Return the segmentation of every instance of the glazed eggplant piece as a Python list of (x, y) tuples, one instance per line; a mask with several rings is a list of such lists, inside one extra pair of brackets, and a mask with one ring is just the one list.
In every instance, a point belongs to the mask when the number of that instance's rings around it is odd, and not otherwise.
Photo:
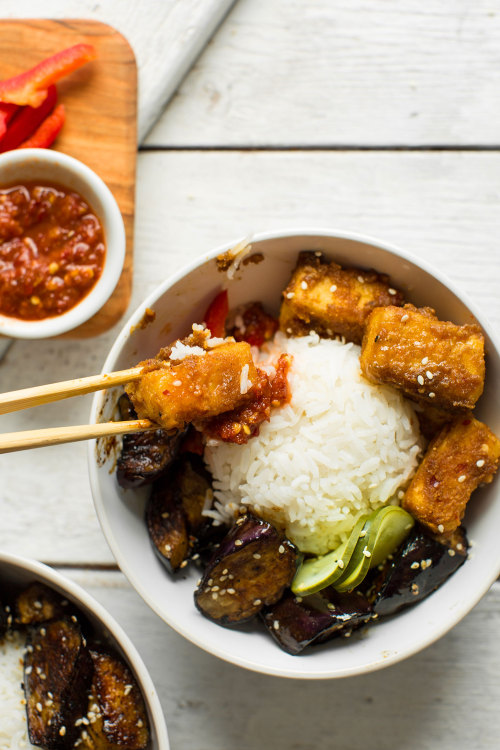
[(359, 592), (339, 593), (331, 586), (317, 593), (304, 597), (297, 597), (289, 591), (276, 603), (264, 609), (261, 614), (265, 626), (282, 649), (293, 655), (297, 655), (310, 645), (324, 642), (341, 635), (348, 636), (355, 629), (371, 620), (373, 616), (372, 608), (367, 598)]
[(27, 641), (27, 648), (24, 661), (24, 681), (29, 738), (30, 742), (47, 750), (61, 750), (72, 746), (78, 735), (78, 728), (75, 724), (87, 711), (87, 694), (91, 683), (92, 665), (88, 651), (78, 623), (70, 620), (63, 619), (53, 620), (30, 628)]
[(380, 617), (391, 615), (423, 599), (444, 583), (466, 560), (468, 545), (465, 530), (461, 526), (450, 538), (430, 536), (421, 526), (416, 526), (403, 545), (399, 553), (395, 554), (392, 561), (388, 561), (383, 568), (381, 574), (375, 582), (371, 594), (374, 599), (374, 610)]
[(160, 559), (171, 572), (175, 572), (190, 556), (198, 539), (202, 537), (205, 529), (209, 524), (209, 520), (202, 513), (209, 493), (211, 493), (211, 479), (200, 457), (186, 452), (170, 471), (155, 483), (146, 507), (146, 521), (151, 540)]
[(35, 582), (31, 584), (18, 595), (15, 602), (16, 618), (17, 623), (23, 625), (32, 625), (57, 618), (61, 618), (70, 614), (69, 609), (69, 602), (44, 584)]
[(104, 651), (91, 649), (90, 653), (94, 670), (87, 712), (88, 722), (84, 722), (78, 746), (85, 750), (144, 750), (149, 744), (149, 727), (145, 708), (141, 693), (130, 671), (120, 658)]
[(227, 626), (245, 622), (258, 613), (264, 606), (273, 604), (281, 597), (285, 588), (290, 585), (296, 571), (297, 551), (294, 545), (272, 525), (252, 515), (248, 514), (240, 517), (221, 543), (210, 563), (194, 595), (195, 605), (203, 615), (221, 625)]
[(135, 489), (150, 484), (164, 474), (177, 455), (184, 433), (179, 430), (173, 433), (160, 429), (152, 431), (127, 434), (123, 436), (122, 450), (117, 461), (117, 469), (116, 473), (118, 484), (125, 489)]

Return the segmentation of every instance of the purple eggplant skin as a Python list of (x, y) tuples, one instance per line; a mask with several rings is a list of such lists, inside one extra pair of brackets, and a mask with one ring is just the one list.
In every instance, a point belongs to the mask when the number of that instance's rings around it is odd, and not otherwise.
[(177, 456), (184, 433), (180, 432), (170, 433), (158, 428), (158, 430), (127, 434), (123, 436), (122, 450), (117, 461), (116, 477), (119, 485), (125, 489), (136, 489), (150, 484), (164, 474)]
[(220, 544), (208, 566), (200, 583), (194, 594), (195, 605), (204, 616), (223, 626), (231, 626), (243, 623), (251, 619), (266, 605), (270, 605), (279, 600), (285, 590), (290, 584), (296, 571), (298, 553), (294, 545), (272, 525), (255, 516), (249, 514), (240, 517)]
[(262, 609), (261, 617), (268, 631), (283, 650), (292, 655), (298, 655), (310, 646), (328, 641), (339, 636), (349, 636), (353, 630), (369, 622), (373, 617), (372, 607), (365, 595), (356, 591), (341, 593), (329, 586), (318, 593), (303, 597), (296, 597), (291, 591), (287, 591), (283, 597), (273, 605)]
[(468, 544), (465, 530), (461, 526), (450, 539), (434, 537), (420, 527), (415, 527), (410, 534), (398, 553), (394, 554), (393, 559), (383, 566), (381, 574), (376, 579), (370, 595), (374, 602), (374, 612), (381, 617), (391, 615), (422, 600), (444, 583), (467, 559)]

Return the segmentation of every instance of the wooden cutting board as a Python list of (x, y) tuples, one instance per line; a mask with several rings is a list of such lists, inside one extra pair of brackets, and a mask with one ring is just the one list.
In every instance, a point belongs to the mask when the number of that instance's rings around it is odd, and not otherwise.
[(0, 79), (7, 78), (31, 67), (41, 60), (65, 48), (81, 42), (89, 42), (97, 48), (98, 58), (58, 83), (59, 101), (66, 107), (66, 122), (53, 148), (79, 159), (97, 172), (113, 193), (119, 205), (125, 224), (127, 246), (125, 263), (121, 277), (110, 299), (94, 317), (65, 336), (73, 338), (82, 338), (94, 336), (105, 331), (118, 321), (127, 308), (131, 293), (133, 262), (133, 239), (135, 172), (137, 145), (137, 72), (134, 54), (126, 39), (112, 27), (99, 22), (84, 20), (33, 20), (0, 20)]

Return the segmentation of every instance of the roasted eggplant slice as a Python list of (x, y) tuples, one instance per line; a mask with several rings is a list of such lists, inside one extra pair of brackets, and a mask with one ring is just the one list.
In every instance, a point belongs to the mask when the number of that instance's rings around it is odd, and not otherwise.
[(150, 484), (166, 472), (169, 466), (177, 455), (184, 433), (179, 431), (172, 433), (159, 429), (152, 431), (124, 435), (121, 453), (117, 461), (117, 480), (120, 486), (126, 489), (137, 488)]
[(186, 453), (176, 463), (173, 469), (155, 483), (146, 508), (146, 519), (150, 537), (161, 560), (174, 573), (190, 555), (198, 539), (202, 538), (209, 525), (209, 520), (202, 512), (212, 491), (210, 476), (204, 467), (201, 457)]
[(143, 750), (148, 746), (150, 733), (144, 703), (139, 689), (130, 671), (120, 658), (105, 652), (91, 649), (90, 652), (94, 670), (87, 715), (89, 721), (84, 722), (78, 746), (86, 750)]
[(371, 606), (367, 598), (358, 592), (340, 593), (330, 586), (320, 592), (302, 598), (288, 592), (275, 604), (264, 609), (261, 614), (265, 626), (282, 649), (293, 655), (301, 653), (307, 646), (317, 643), (321, 643), (341, 635), (347, 636), (355, 629), (372, 619), (373, 615)]
[(172, 474), (170, 472), (155, 483), (151, 495), (146, 506), (146, 521), (148, 530), (154, 549), (162, 563), (166, 565), (167, 569), (171, 572), (175, 572), (189, 555), (190, 547), (190, 542), (185, 514), (181, 503), (178, 499), (173, 480)]
[(78, 728), (75, 724), (87, 711), (87, 696), (92, 674), (92, 662), (78, 623), (71, 620), (57, 619), (30, 628), (27, 641), (27, 649), (24, 662), (24, 681), (29, 738), (32, 743), (47, 750), (61, 750), (72, 746), (78, 735)]
[(53, 590), (43, 584), (34, 582), (30, 585), (17, 596), (15, 604), (16, 614), (16, 623), (23, 625), (27, 625), (40, 623), (45, 621), (63, 617), (70, 614), (69, 609), (69, 602), (64, 599)]
[(250, 619), (261, 610), (263, 606), (272, 604), (280, 598), (285, 588), (290, 585), (296, 570), (297, 551), (293, 544), (270, 524), (252, 515), (248, 515), (240, 517), (224, 539), (209, 564), (194, 596), (197, 608), (207, 617), (222, 625), (230, 625), (243, 622)]
[(385, 565), (374, 585), (374, 611), (380, 616), (390, 615), (423, 599), (444, 583), (446, 579), (466, 561), (468, 545), (465, 530), (461, 527), (449, 538), (442, 538), (433, 537), (420, 526), (414, 529), (392, 561)]

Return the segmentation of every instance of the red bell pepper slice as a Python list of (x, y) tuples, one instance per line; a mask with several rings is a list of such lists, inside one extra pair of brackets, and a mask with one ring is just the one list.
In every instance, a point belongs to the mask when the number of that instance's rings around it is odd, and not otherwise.
[[(57, 100), (57, 91), (55, 85), (51, 85), (48, 90), (47, 97), (43, 103), (37, 108), (29, 107), (22, 107), (10, 123), (4, 136), (0, 140), (0, 153), (17, 148), (22, 143), (33, 134), (55, 107)], [(13, 105), (3, 105), (6, 106), (15, 106)]]
[(58, 53), (44, 60), (30, 70), (6, 80), (0, 82), (0, 102), (37, 107), (45, 100), (47, 94), (47, 88), (58, 80), (86, 63), (96, 58), (97, 54), (95, 48), (89, 44), (77, 44)]
[(13, 104), (9, 104), (0, 102), (0, 138), (2, 138), (6, 131), (9, 123), (19, 109), (17, 105)]
[(206, 326), (214, 337), (225, 337), (225, 322), (229, 311), (228, 300), (228, 294), (227, 290), (223, 290), (217, 295), (209, 306), (205, 314), (204, 319)]
[(65, 119), (65, 112), (64, 105), (60, 104), (54, 110), (42, 123), (32, 135), (32, 136), (20, 144), (19, 148), (47, 148), (51, 146), (63, 126)]

